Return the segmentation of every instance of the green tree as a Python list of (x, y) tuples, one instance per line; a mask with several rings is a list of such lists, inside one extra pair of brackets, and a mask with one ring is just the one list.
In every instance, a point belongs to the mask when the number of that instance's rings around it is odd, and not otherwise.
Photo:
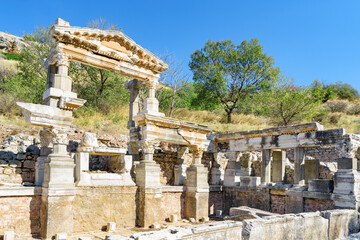
[(191, 56), (191, 61), (189, 65), (194, 75), (194, 80), (197, 85), (199, 99), (203, 101), (208, 101), (215, 105), (217, 100), (222, 105), (227, 115), (227, 120), (230, 124), (232, 114), (237, 107), (240, 100), (244, 98), (250, 92), (255, 92), (261, 89), (266, 82), (270, 82), (277, 78), (279, 73), (279, 69), (273, 66), (274, 62), (272, 57), (267, 55), (263, 52), (263, 48), (259, 43), (257, 39), (252, 39), (249, 41), (243, 41), (240, 45), (236, 46), (230, 40), (213, 42), (214, 41), (208, 41), (203, 48), (194, 52)]
[(27, 34), (23, 36), (26, 45), (23, 48), (18, 59), (18, 73), (7, 79), (2, 83), (3, 85), (4, 92), (10, 93), (18, 99), (29, 102), (36, 103), (42, 103), (42, 95), (46, 87), (46, 83), (47, 73), (41, 65), (52, 45), (48, 33), (49, 27), (39, 27), (32, 33)]
[(270, 118), (273, 124), (280, 126), (286, 126), (290, 124), (298, 123), (304, 120), (311, 120), (318, 112), (321, 108), (322, 104), (323, 94), (324, 93), (320, 87), (297, 87), (293, 85), (289, 81), (285, 81), (274, 84), (270, 89), (261, 92), (256, 96), (258, 104), (262, 111), (261, 110), (262, 115)]
[(333, 84), (329, 84), (331, 85), (326, 86), (326, 88), (331, 90), (338, 98), (342, 99), (346, 99), (351, 101), (356, 99), (360, 98), (360, 96), (359, 92), (350, 85), (346, 83), (340, 81)]

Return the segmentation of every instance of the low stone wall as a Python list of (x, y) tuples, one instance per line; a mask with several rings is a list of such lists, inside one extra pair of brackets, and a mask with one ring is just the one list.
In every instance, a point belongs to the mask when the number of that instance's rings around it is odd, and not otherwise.
[(184, 218), (185, 218), (185, 196), (184, 187), (182, 186), (163, 186), (162, 191), (161, 203), (161, 207), (162, 219), (158, 219), (161, 220), (165, 220), (169, 218), (173, 214), (177, 215), (179, 219)]
[(263, 217), (262, 219), (248, 220), (243, 221), (243, 233), (242, 231), (243, 240), (280, 240), (285, 239), (328, 240), (326, 239), (332, 240), (347, 236), (352, 233), (358, 232), (360, 230), (359, 221), (359, 213), (354, 210), (333, 210), (321, 212), (303, 213), (295, 215), (293, 214), (289, 214), (278, 216)]
[(24, 189), (24, 187), (12, 187), (11, 189), (0, 187), (0, 230), (14, 230), (15, 233), (20, 234), (24, 236), (31, 236), (29, 235), (38, 236), (40, 233), (40, 218), (41, 196), (37, 194), (35, 188), (31, 187)]
[(100, 230), (109, 222), (116, 222), (117, 227), (134, 227), (136, 219), (136, 193), (137, 187), (80, 187), (76, 189), (75, 198), (73, 202), (74, 220), (74, 232), (82, 232)]

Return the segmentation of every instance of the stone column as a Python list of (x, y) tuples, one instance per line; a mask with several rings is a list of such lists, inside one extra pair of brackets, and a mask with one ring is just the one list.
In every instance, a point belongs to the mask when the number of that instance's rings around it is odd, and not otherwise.
[(338, 160), (338, 170), (334, 176), (334, 188), (332, 196), (336, 208), (347, 208), (359, 210), (360, 204), (360, 174), (357, 170), (357, 159), (352, 157), (343, 157)]
[(132, 128), (130, 127), (135, 127), (135, 123), (133, 120), (133, 116), (137, 115), (139, 112), (140, 111), (139, 106), (140, 99), (139, 98), (139, 89), (142, 85), (142, 83), (140, 80), (134, 79), (130, 81), (127, 81), (125, 84), (125, 88), (130, 91), (130, 97), (129, 110), (129, 114), (128, 129)]
[(304, 148), (302, 147), (298, 147), (294, 149), (294, 182), (295, 186), (301, 186), (305, 185), (305, 159)]
[(308, 185), (308, 181), (311, 180), (320, 178), (319, 177), (319, 161), (313, 157), (307, 156), (305, 158), (305, 175), (304, 173), (305, 179), (305, 184)]
[(72, 159), (67, 151), (68, 140), (66, 131), (61, 129), (53, 129), (47, 129), (52, 136), (53, 150), (46, 160), (44, 166), (44, 178), (43, 182), (41, 210), (40, 216), (41, 226), (41, 237), (47, 239), (52, 238), (57, 233), (65, 232), (69, 234), (73, 232), (73, 212), (72, 203), (75, 195), (74, 182), (74, 160)]
[(187, 218), (194, 218), (198, 220), (203, 217), (207, 217), (208, 215), (209, 188), (208, 181), (208, 171), (201, 163), (202, 156), (205, 149), (199, 146), (190, 146), (193, 154), (193, 163), (187, 170), (186, 190), (185, 199), (185, 214)]
[(266, 150), (262, 150), (262, 154), (261, 171), (261, 181), (263, 185), (267, 185), (266, 184), (271, 182), (271, 159), (272, 161), (271, 150), (269, 149), (264, 149)]
[(155, 96), (156, 88), (157, 84), (158, 84), (157, 80), (150, 80), (147, 82), (148, 92), (148, 98), (146, 98), (144, 104), (144, 108), (142, 112), (138, 114), (148, 114), (160, 116), (165, 116), (165, 114), (159, 112), (159, 103)]
[(46, 128), (42, 130), (41, 130), (39, 134), (40, 136), (40, 146), (41, 144), (40, 151), (40, 156), (37, 158), (35, 168), (35, 185), (38, 186), (42, 186), (44, 178), (44, 166), (45, 162), (52, 150), (51, 146), (50, 145), (52, 141), (52, 135), (50, 131), (49, 132)]
[(157, 165), (153, 159), (153, 156), (155, 149), (160, 143), (159, 141), (143, 140), (139, 142), (139, 146), (142, 150), (143, 156), (144, 159), (138, 164), (137, 163), (135, 171), (136, 173), (136, 183), (138, 187), (137, 218), (137, 225), (143, 227), (148, 227), (152, 224), (160, 220), (161, 212), (161, 203), (162, 189), (160, 181), (160, 168), (158, 164)]
[(278, 151), (273, 151), (272, 154), (273, 159), (272, 162), (271, 166), (272, 178), (272, 182), (279, 183), (283, 183), (285, 179), (285, 172), (286, 156), (286, 152), (282, 150)]
[(186, 178), (186, 172), (187, 166), (185, 162), (186, 153), (187, 155), (189, 152), (189, 148), (185, 146), (183, 146), (179, 148), (177, 159), (177, 163), (174, 168), (174, 185), (179, 186), (183, 185)]
[(241, 163), (238, 161), (237, 161), (240, 154), (239, 152), (230, 152), (226, 153), (226, 155), (228, 158), (229, 159), (225, 170), (224, 181), (224, 186), (239, 186), (240, 184), (240, 177), (243, 175), (241, 169)]
[(210, 174), (211, 176), (211, 180), (210, 184), (215, 185), (220, 185), (222, 180), (224, 180), (224, 176), (222, 176), (224, 171), (222, 172), (220, 168), (221, 166), (218, 161), (221, 157), (221, 153), (213, 153), (214, 158)]

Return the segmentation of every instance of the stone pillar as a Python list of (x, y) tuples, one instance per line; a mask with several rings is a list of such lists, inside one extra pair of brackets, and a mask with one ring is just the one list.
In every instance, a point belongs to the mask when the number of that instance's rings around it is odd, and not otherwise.
[(262, 154), (261, 171), (261, 181), (263, 185), (267, 185), (266, 184), (271, 182), (271, 159), (272, 161), (271, 150), (269, 149), (264, 149), (266, 150), (262, 150)]
[(143, 140), (139, 142), (139, 146), (142, 150), (144, 158), (140, 163), (136, 165), (136, 183), (138, 187), (137, 218), (137, 225), (141, 227), (149, 227), (154, 223), (160, 221), (161, 211), (161, 203), (162, 189), (160, 181), (160, 168), (158, 164), (157, 165), (153, 159), (155, 148), (161, 143), (158, 141)]
[(251, 174), (251, 161), (252, 155), (249, 153), (243, 153), (241, 157), (240, 158), (241, 171), (243, 176), (250, 176)]
[(286, 156), (286, 152), (282, 150), (278, 151), (274, 151), (272, 152), (272, 156), (273, 158), (271, 167), (272, 177), (272, 182), (279, 183), (283, 183), (285, 179), (285, 172)]
[(229, 160), (225, 170), (224, 182), (224, 186), (239, 186), (240, 184), (240, 177), (243, 175), (241, 169), (241, 164), (238, 160), (237, 162), (240, 153), (238, 152), (229, 152), (225, 154), (229, 157)]
[(144, 108), (142, 112), (138, 114), (149, 114), (159, 116), (165, 116), (165, 114), (159, 112), (159, 103), (155, 96), (156, 87), (158, 83), (157, 80), (150, 80), (147, 82), (148, 92), (148, 99), (147, 97), (144, 103)]
[(308, 182), (309, 180), (318, 179), (319, 171), (319, 161), (312, 157), (308, 156), (306, 156), (305, 159), (305, 184), (308, 185)]
[(40, 146), (41, 144), (40, 151), (40, 156), (37, 158), (35, 168), (35, 185), (38, 186), (42, 186), (44, 178), (44, 165), (47, 158), (50, 153), (51, 153), (52, 149), (50, 146), (52, 140), (52, 136), (51, 132), (45, 129), (40, 131), (39, 136), (40, 134)]
[(305, 159), (304, 148), (302, 147), (298, 147), (294, 149), (294, 182), (295, 186), (301, 186), (305, 185)]
[(334, 188), (332, 196), (336, 208), (349, 208), (359, 210), (360, 204), (359, 206), (360, 198), (360, 174), (357, 170), (357, 159), (352, 157), (343, 157), (338, 160), (338, 170), (334, 176)]
[(222, 157), (218, 156), (221, 154), (219, 153), (213, 153), (214, 158), (210, 174), (211, 176), (211, 182), (209, 182), (213, 185), (220, 185), (222, 180), (224, 180), (224, 176), (222, 176), (224, 172), (220, 170), (221, 165), (219, 164), (218, 159)]
[(201, 159), (204, 151), (204, 149), (199, 146), (190, 146), (193, 154), (193, 163), (187, 170), (186, 190), (185, 199), (185, 214), (187, 218), (194, 218), (198, 220), (203, 217), (207, 217), (209, 209), (208, 205), (209, 199), (208, 171), (201, 163)]
[(128, 129), (132, 128), (130, 127), (135, 127), (135, 123), (133, 120), (133, 116), (137, 115), (139, 112), (140, 111), (139, 106), (140, 102), (139, 95), (139, 89), (142, 85), (143, 84), (140, 80), (134, 79), (130, 81), (127, 81), (125, 84), (125, 88), (129, 90), (130, 92), (129, 114)]
[(189, 152), (189, 148), (185, 146), (186, 147), (180, 147), (179, 149), (177, 159), (178, 157), (177, 163), (174, 168), (174, 185), (179, 186), (183, 185), (186, 178), (186, 174), (187, 164), (186, 165), (185, 160), (186, 154), (190, 153)]
[(73, 232), (73, 214), (72, 203), (75, 195), (74, 182), (74, 160), (72, 159), (67, 151), (68, 140), (66, 131), (59, 129), (54, 129), (47, 129), (52, 134), (53, 150), (46, 160), (44, 166), (44, 177), (42, 193), (42, 199), (40, 216), (41, 226), (41, 234), (42, 238), (47, 239), (54, 237), (55, 233), (64, 232), (69, 234)]

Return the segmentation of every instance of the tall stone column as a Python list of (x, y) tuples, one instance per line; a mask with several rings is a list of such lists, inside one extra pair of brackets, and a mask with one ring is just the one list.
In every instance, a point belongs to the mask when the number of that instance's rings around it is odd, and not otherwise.
[(72, 204), (75, 195), (74, 174), (74, 160), (72, 159), (67, 151), (68, 140), (66, 131), (59, 129), (53, 128), (51, 129), (47, 129), (52, 136), (53, 150), (51, 154), (49, 154), (44, 164), (44, 176), (42, 194), (41, 212), (40, 216), (41, 226), (41, 236), (45, 239), (50, 239), (57, 233), (64, 232), (69, 233), (73, 233), (73, 213)]
[(304, 186), (305, 184), (305, 157), (304, 148), (302, 147), (298, 147), (294, 149), (294, 182), (295, 186)]
[(221, 166), (218, 161), (221, 157), (218, 155), (221, 153), (213, 153), (214, 158), (210, 174), (211, 176), (211, 180), (210, 184), (215, 185), (220, 185), (222, 180), (224, 180), (224, 176), (222, 176), (224, 172), (223, 170), (222, 172), (220, 168)]
[(185, 214), (187, 218), (194, 218), (198, 220), (202, 217), (207, 217), (208, 215), (209, 188), (208, 181), (208, 171), (201, 163), (201, 161), (204, 150), (201, 146), (190, 146), (193, 153), (193, 163), (187, 170), (186, 190), (185, 199)]
[(190, 153), (189, 152), (189, 148), (187, 146), (183, 146), (179, 148), (177, 159), (177, 163), (174, 168), (174, 185), (180, 186), (184, 184), (184, 180), (186, 179), (186, 175), (187, 163), (186, 165), (185, 160), (186, 154)]
[(161, 214), (161, 203), (162, 189), (160, 181), (160, 168), (158, 164), (157, 165), (153, 159), (153, 156), (155, 149), (160, 143), (159, 141), (145, 140), (139, 141), (139, 146), (142, 150), (143, 156), (144, 159), (138, 164), (137, 163), (135, 171), (136, 173), (136, 183), (138, 187), (137, 225), (143, 227), (148, 227), (152, 224), (160, 220)]
[(281, 150), (279, 151), (273, 151), (272, 153), (272, 157), (273, 157), (271, 170), (272, 174), (272, 182), (279, 183), (283, 183), (285, 179), (285, 173), (286, 155), (286, 151)]
[(261, 181), (263, 185), (267, 185), (266, 184), (271, 182), (271, 162), (272, 158), (271, 151), (270, 149), (264, 149), (266, 150), (262, 150), (262, 154), (261, 171)]
[(134, 116), (138, 114), (140, 110), (139, 107), (140, 102), (139, 95), (139, 89), (143, 84), (140, 80), (134, 79), (133, 80), (127, 81), (125, 84), (125, 88), (130, 91), (130, 97), (129, 110), (129, 114), (128, 129), (132, 128), (130, 127), (135, 127), (135, 123), (133, 119)]

